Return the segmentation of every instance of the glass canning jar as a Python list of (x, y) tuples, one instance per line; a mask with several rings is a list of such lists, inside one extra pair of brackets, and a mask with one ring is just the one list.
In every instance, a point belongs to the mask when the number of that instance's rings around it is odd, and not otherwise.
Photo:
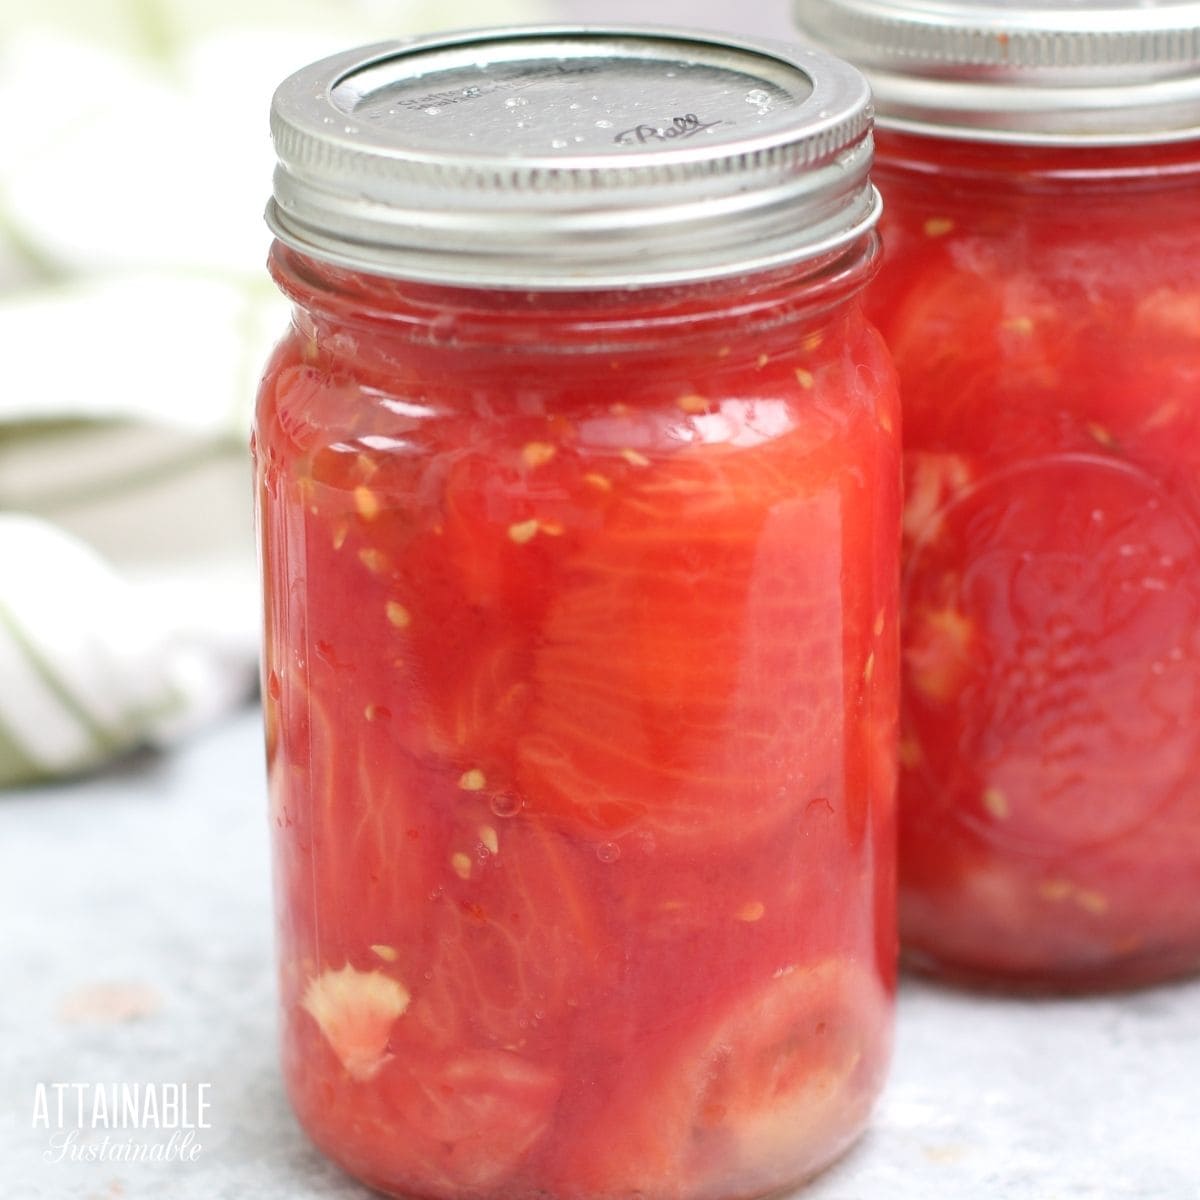
[(799, 4), (801, 23), (822, 42), (861, 61), (875, 85), (881, 122), (876, 176), (887, 206), (884, 267), (867, 303), (899, 366), (905, 417), (905, 477), (900, 854), (901, 936), (913, 961), (946, 975), (1060, 989), (1132, 986), (1200, 967), (1200, 196), (1200, 6), (1196, 3), (938, 4), (832, 0)]
[(292, 1104), (313, 1140), (347, 1169), (381, 1191), (418, 1197), (725, 1198), (769, 1193), (813, 1175), (859, 1134), (887, 1069), (894, 981), (893, 787), (898, 705), (899, 442), (893, 368), (858, 302), (876, 257), (867, 88), (858, 73), (828, 57), (694, 35), (590, 29), (490, 31), (356, 51), (299, 72), (276, 93), (272, 272), (296, 314), (262, 381), (255, 438), (266, 605), (265, 699), (275, 855), (285, 1078)]

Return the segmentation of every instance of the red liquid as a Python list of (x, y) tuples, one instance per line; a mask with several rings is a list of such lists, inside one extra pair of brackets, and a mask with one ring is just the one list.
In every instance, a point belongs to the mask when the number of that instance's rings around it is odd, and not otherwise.
[(906, 479), (901, 837), (901, 935), (916, 960), (949, 974), (1051, 987), (1121, 986), (1194, 970), (1200, 956), (1200, 146), (1083, 151), (955, 144), (883, 134), (878, 178), (887, 202), (885, 267), (868, 303), (896, 358), (904, 394)]
[(275, 276), (299, 304), (298, 327), (279, 347), (262, 385), (256, 441), (267, 596), (267, 714), (279, 908), (285, 1075), (294, 1107), (318, 1146), (379, 1189), (421, 1197), (738, 1197), (762, 1194), (805, 1178), (839, 1154), (861, 1130), (887, 1067), (893, 982), (892, 804), (896, 718), (899, 468), (892, 368), (842, 282), (816, 313), (791, 279), (617, 298), (465, 294), (348, 276), (275, 251)]

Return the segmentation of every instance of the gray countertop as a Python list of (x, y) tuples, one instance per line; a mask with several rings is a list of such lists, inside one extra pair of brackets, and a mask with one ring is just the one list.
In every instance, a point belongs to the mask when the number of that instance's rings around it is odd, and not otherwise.
[[(0, 797), (0, 1144), (0, 1196), (5, 1200), (351, 1200), (369, 1195), (311, 1150), (289, 1114), (276, 1068), (269, 876), (259, 714), (247, 710), (172, 756), (145, 756), (89, 780)], [(804, 1193), (808, 1200), (977, 1198), (1197, 1200), (1200, 1196), (1200, 1137), (1196, 1136), (1200, 1065), (1200, 982), (1089, 1000), (1029, 1002), (956, 993), (908, 979), (900, 997), (897, 1057), (891, 1081), (868, 1135), (851, 1154)], [(208, 1083), (209, 1129), (197, 1131), (195, 1162), (74, 1162), (33, 1114), (38, 1083)], [(167, 1133), (121, 1131), (113, 1140), (168, 1143)], [(99, 1142), (104, 1131), (85, 1131), (81, 1140)]]

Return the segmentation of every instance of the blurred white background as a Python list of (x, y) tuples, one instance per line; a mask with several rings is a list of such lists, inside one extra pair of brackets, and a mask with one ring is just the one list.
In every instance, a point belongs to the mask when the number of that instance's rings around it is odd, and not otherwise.
[(274, 166), (267, 119), (272, 88), (298, 66), (348, 46), (421, 31), (534, 20), (647, 21), (786, 36), (786, 0), (747, 3), (713, 0), (333, 0), (4, 0), (0, 5), (0, 437), (0, 786), (86, 770), (141, 742), (172, 742), (250, 694), (255, 679), (258, 617), (246, 444), (257, 376), (287, 313), (263, 267), (269, 237), (261, 217)]

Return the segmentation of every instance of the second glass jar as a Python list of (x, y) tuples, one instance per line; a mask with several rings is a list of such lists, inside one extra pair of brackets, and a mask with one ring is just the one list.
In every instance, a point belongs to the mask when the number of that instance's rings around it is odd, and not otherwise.
[(911, 959), (928, 970), (972, 981), (1052, 989), (1121, 988), (1200, 968), (1200, 247), (1200, 4), (1086, 4), (1055, 8), (961, 0), (931, 8), (894, 0), (799, 0), (801, 20), (825, 42), (865, 64), (877, 88), (881, 125), (876, 176), (885, 199), (885, 263), (867, 304), (897, 360), (905, 413), (905, 479), (900, 853), (901, 935)]

